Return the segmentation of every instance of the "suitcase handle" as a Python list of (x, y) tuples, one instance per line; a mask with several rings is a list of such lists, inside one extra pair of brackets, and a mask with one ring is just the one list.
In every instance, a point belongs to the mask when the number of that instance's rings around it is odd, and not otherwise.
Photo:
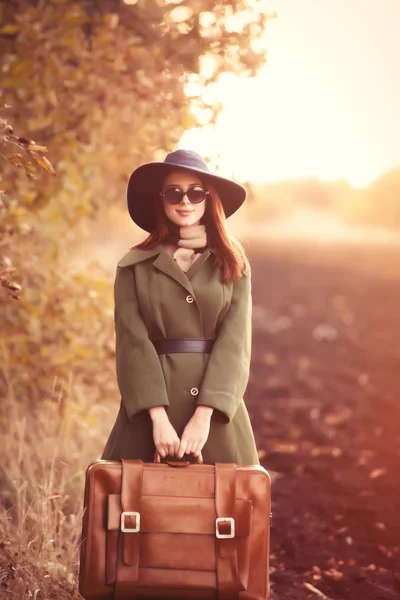
[[(172, 467), (186, 467), (191, 464), (190, 461), (182, 461), (166, 460), (165, 463)], [(161, 459), (160, 455), (156, 449), (154, 456), (154, 462), (159, 464), (160, 462), (161, 464)], [(203, 458), (201, 452), (200, 454), (196, 459), (196, 464), (203, 464)]]

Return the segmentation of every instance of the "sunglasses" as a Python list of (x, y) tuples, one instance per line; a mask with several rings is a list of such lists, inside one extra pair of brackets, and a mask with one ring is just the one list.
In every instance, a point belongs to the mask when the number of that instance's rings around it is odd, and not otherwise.
[(210, 195), (209, 194), (209, 190), (204, 190), (201, 186), (195, 185), (187, 190), (186, 192), (182, 190), (176, 186), (172, 186), (168, 188), (164, 193), (160, 192), (160, 196), (165, 199), (167, 203), (172, 205), (179, 204), (185, 195), (187, 196), (191, 204), (198, 204), (205, 200), (206, 196)]

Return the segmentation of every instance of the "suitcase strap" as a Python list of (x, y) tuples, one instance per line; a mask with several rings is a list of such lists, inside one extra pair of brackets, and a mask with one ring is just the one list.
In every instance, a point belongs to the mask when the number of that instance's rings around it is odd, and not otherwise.
[(114, 597), (115, 600), (136, 600), (136, 594), (137, 584), (139, 573), (139, 547), (140, 537), (139, 533), (140, 523), (140, 504), (142, 492), (143, 470), (143, 465), (142, 461), (126, 460), (122, 459), (121, 504), (123, 512), (121, 516), (121, 525), (128, 531), (121, 530), (120, 540), (119, 555), (123, 557), (122, 564), (118, 566)]
[(217, 549), (216, 555), (217, 563), (217, 584), (218, 600), (237, 600), (239, 597), (239, 586), (237, 552), (237, 547), (236, 540), (234, 536), (234, 526), (236, 495), (236, 465), (225, 463), (215, 463), (215, 503), (217, 519), (216, 526), (216, 532), (225, 537), (216, 538)]
[[(121, 503), (122, 509), (118, 555), (122, 556), (122, 560), (118, 565), (115, 587), (114, 600), (136, 600), (139, 571), (140, 515), (143, 473), (143, 461), (127, 460), (122, 459)], [(234, 529), (235, 523), (236, 489), (236, 464), (215, 463), (215, 508), (217, 517), (216, 528), (216, 543), (217, 593), (218, 600), (239, 600), (239, 586), (237, 548)]]

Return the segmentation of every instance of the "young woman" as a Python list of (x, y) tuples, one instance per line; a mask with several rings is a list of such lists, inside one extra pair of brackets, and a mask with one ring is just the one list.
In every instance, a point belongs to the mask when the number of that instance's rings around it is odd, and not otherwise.
[(241, 245), (227, 232), (226, 219), (242, 205), (246, 196), (246, 189), (231, 180), (212, 174), (201, 157), (193, 151), (179, 150), (167, 155), (165, 162), (143, 164), (132, 173), (128, 187), (128, 210), (134, 222), (150, 234), (145, 240), (131, 249), (118, 263), (115, 284), (116, 371), (121, 400), (119, 412), (101, 457), (105, 459), (140, 459), (146, 462), (153, 462), (155, 449), (164, 457), (202, 456), (204, 463), (226, 462), (246, 465), (259, 463), (253, 432), (243, 397), (248, 382), (251, 350), (251, 315), (252, 309), (250, 268)]

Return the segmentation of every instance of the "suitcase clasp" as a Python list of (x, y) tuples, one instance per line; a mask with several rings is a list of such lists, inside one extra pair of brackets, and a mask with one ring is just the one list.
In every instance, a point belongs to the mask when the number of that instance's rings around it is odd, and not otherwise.
[[(229, 517), (225, 518), (219, 517), (220, 518), (216, 518), (216, 537), (219, 539), (230, 539), (235, 537), (235, 522), (233, 518)], [(220, 533), (219, 529), (219, 525), (220, 523), (229, 524), (230, 526), (230, 532), (226, 534)]]
[[(140, 531), (140, 514), (139, 512), (131, 511), (125, 511), (121, 513), (121, 531), (124, 532), (130, 532), (135, 533)], [(126, 516), (135, 517), (135, 527), (133, 528), (129, 528), (125, 526), (125, 518)]]

